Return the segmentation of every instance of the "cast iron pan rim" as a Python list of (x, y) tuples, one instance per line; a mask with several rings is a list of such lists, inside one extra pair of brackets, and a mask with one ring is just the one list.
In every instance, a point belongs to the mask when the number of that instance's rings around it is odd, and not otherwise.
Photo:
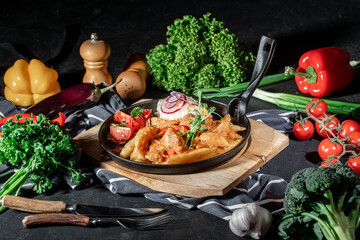
[[(248, 118), (245, 116), (247, 124), (246, 125), (246, 133), (243, 140), (231, 150), (215, 157), (196, 162), (180, 164), (163, 165), (161, 164), (152, 164), (133, 161), (129, 159), (122, 158), (114, 153), (107, 149), (106, 144), (103, 143), (103, 138), (102, 136), (103, 128), (107, 125), (112, 121), (113, 115), (104, 121), (100, 128), (98, 135), (101, 146), (105, 151), (115, 162), (132, 170), (149, 173), (164, 174), (183, 174), (190, 173), (199, 172), (216, 167), (226, 162), (232, 158), (240, 152), (244, 148), (250, 137), (251, 125)], [(155, 99), (141, 102), (128, 107), (122, 110), (130, 110), (137, 106), (142, 106), (151, 103), (159, 101), (161, 99)], [(202, 100), (203, 102), (212, 103), (216, 105), (220, 105), (226, 110), (226, 104), (216, 101)], [(228, 154), (231, 157), (227, 157)]]

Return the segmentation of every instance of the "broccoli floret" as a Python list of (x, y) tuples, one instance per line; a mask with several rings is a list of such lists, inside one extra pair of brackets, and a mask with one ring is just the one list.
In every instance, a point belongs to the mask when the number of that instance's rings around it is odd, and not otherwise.
[(329, 167), (307, 168), (295, 173), (287, 187), (284, 200), (284, 207), (286, 214), (283, 216), (282, 221), (279, 225), (279, 235), (286, 239), (296, 237), (294, 238), (299, 239), (305, 229), (312, 234), (306, 234), (308, 240), (310, 235), (314, 239), (322, 239), (324, 237), (329, 240), (355, 240), (355, 230), (360, 226), (360, 218), (359, 214), (360, 206), (360, 179), (356, 173), (346, 165), (339, 164)]

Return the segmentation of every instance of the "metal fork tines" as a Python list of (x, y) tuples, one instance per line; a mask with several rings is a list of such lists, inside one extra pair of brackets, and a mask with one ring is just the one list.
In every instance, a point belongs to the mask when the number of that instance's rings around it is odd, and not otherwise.
[(116, 224), (121, 226), (127, 229), (134, 230), (142, 230), (159, 229), (163, 229), (168, 228), (168, 223), (170, 222), (171, 218), (169, 213), (165, 213), (163, 214), (145, 217), (120, 218), (116, 219), (112, 218), (113, 219), (107, 218), (94, 218), (90, 220), (89, 225), (95, 226), (107, 224)]

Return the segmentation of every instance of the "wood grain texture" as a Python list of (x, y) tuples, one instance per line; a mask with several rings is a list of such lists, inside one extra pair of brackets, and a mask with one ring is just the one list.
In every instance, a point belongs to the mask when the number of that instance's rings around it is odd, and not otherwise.
[(110, 171), (117, 173), (149, 188), (157, 191), (180, 195), (184, 196), (201, 198), (211, 196), (221, 196), (225, 194), (267, 162), (288, 146), (289, 142), (288, 137), (268, 126), (254, 120), (250, 119), (251, 129), (251, 137), (248, 143), (248, 146), (231, 159), (218, 167), (202, 172), (190, 174), (178, 175), (162, 175), (139, 172), (128, 169), (111, 160), (102, 149), (98, 140), (98, 132), (101, 125), (100, 124), (77, 136), (75, 139), (79, 144), (83, 152), (95, 160), (99, 166)]
[(69, 225), (88, 226), (89, 224), (90, 218), (85, 216), (75, 214), (63, 213), (42, 213), (44, 214), (39, 214), (31, 215), (24, 217), (23, 222), (24, 227), (28, 228), (37, 226), (42, 225), (50, 225), (54, 224), (65, 225)]
[(32, 199), (21, 197), (9, 195), (7, 195), (3, 197), (2, 202), (2, 206), (7, 207), (5, 208), (15, 209), (21, 211), (36, 213), (58, 213), (65, 212), (67, 206), (65, 202), (59, 201), (47, 201)]

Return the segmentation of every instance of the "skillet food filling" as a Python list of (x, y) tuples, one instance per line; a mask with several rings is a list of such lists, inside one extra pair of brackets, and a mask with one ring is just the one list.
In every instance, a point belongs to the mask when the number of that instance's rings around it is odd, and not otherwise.
[(211, 158), (224, 153), (230, 150), (239, 144), (244, 139), (238, 132), (245, 131), (244, 127), (232, 123), (230, 115), (228, 114), (218, 120), (212, 118), (217, 114), (214, 107), (208, 108), (206, 104), (198, 102), (194, 99), (178, 92), (171, 92), (170, 96), (159, 101), (156, 114), (152, 114), (150, 109), (134, 108), (130, 115), (119, 111), (114, 114), (114, 123), (111, 124), (108, 139), (110, 143), (110, 150), (121, 157), (140, 162), (154, 164), (181, 164), (199, 161)]

